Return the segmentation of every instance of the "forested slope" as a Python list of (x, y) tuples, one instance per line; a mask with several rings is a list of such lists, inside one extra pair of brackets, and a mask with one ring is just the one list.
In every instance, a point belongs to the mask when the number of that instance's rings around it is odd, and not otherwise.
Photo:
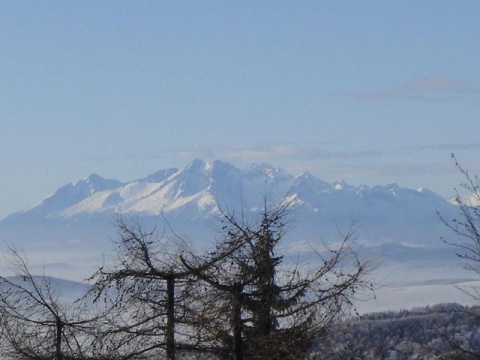
[(479, 326), (480, 306), (468, 307), (457, 304), (440, 304), (437, 305), (395, 312), (386, 312), (366, 314), (359, 317), (346, 320), (332, 328), (325, 338), (320, 341), (311, 358), (336, 360), (345, 359), (387, 359), (391, 360), (410, 359), (480, 359), (480, 339)]

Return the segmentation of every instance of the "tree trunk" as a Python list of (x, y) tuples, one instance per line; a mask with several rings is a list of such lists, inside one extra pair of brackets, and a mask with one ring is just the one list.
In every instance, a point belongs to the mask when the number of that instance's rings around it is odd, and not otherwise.
[(241, 308), (241, 292), (235, 292), (234, 295), (233, 311), (232, 318), (232, 322), (234, 346), (234, 360), (243, 360), (243, 342), (242, 333), (243, 333), (242, 329)]
[(174, 334), (175, 328), (175, 303), (175, 280), (174, 276), (167, 277), (167, 317), (166, 340), (166, 356), (167, 360), (175, 360), (176, 347)]
[(62, 331), (63, 325), (62, 321), (58, 318), (56, 318), (55, 321), (55, 360), (62, 360), (61, 346), (62, 336)]

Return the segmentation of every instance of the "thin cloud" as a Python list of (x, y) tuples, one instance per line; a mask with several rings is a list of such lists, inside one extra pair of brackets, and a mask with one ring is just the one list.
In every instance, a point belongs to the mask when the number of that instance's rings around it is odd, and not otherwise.
[(405, 87), (405, 91), (411, 93), (456, 93), (463, 94), (470, 93), (474, 92), (474, 89), (466, 83), (462, 81), (455, 79), (450, 78), (440, 75), (435, 75), (419, 80), (413, 81)]
[(153, 159), (170, 158), (174, 157), (190, 160), (194, 158), (199, 158), (207, 160), (222, 159), (229, 161), (252, 162), (256, 162), (282, 160), (288, 159), (292, 160), (301, 158), (306, 159), (348, 159), (378, 157), (385, 154), (385, 150), (379, 150), (373, 149), (353, 151), (333, 151), (320, 149), (315, 146), (308, 146), (285, 144), (274, 144), (269, 146), (256, 146), (234, 147), (219, 145), (214, 145), (183, 147), (140, 153), (142, 152), (124, 154), (117, 156), (92, 158), (84, 159), (87, 161), (116, 161), (120, 160)]
[(473, 95), (480, 95), (480, 88), (475, 87), (464, 81), (452, 78), (442, 75), (433, 75), (428, 77), (414, 80), (404, 85), (397, 88), (375, 92), (355, 92), (344, 94), (356, 99), (366, 101), (404, 100), (411, 101), (435, 101), (442, 102), (458, 100)]
[[(278, 144), (238, 147), (219, 145), (181, 147), (143, 153), (139, 152), (123, 154), (109, 158), (102, 158), (101, 160), (114, 162), (114, 166), (126, 169), (131, 163), (138, 171), (139, 167), (149, 174), (158, 169), (158, 164), (161, 168), (172, 167), (181, 167), (189, 163), (195, 158), (211, 161), (219, 159), (229, 162), (240, 169), (255, 163), (269, 163), (283, 169), (291, 174), (296, 175), (309, 171), (320, 179), (329, 182), (344, 180), (348, 183), (355, 185), (367, 184), (371, 186), (379, 184), (396, 183), (412, 188), (426, 187), (446, 197), (454, 196), (454, 188), (462, 181), (449, 156), (452, 152), (461, 154), (463, 149), (469, 155), (462, 159), (462, 164), (473, 173), (480, 173), (479, 164), (471, 157), (480, 147), (480, 143), (442, 143), (419, 146), (405, 147), (365, 148), (346, 150), (328, 150), (333, 144)], [(137, 171), (122, 175), (131, 179), (138, 175)], [(427, 160), (434, 154), (436, 161)]]
[(452, 152), (454, 152), (458, 150), (480, 150), (480, 143), (443, 143), (439, 144), (428, 145), (413, 147), (410, 149), (425, 150), (444, 150)]
[(374, 178), (383, 177), (389, 177), (396, 178), (406, 176), (425, 176), (426, 174), (431, 175), (439, 175), (451, 173), (452, 169), (447, 164), (441, 163), (417, 164), (406, 163), (400, 164), (396, 162), (390, 162), (392, 163), (370, 164), (340, 164), (335, 170), (336, 173), (341, 175), (346, 178), (363, 178), (370, 177)]
[(291, 160), (302, 159), (306, 160), (323, 159), (327, 160), (368, 158), (382, 156), (384, 151), (374, 149), (354, 151), (333, 151), (320, 149), (314, 146), (282, 145), (271, 145), (273, 146), (251, 147), (232, 147), (218, 148), (215, 153), (220, 158), (225, 158), (233, 161), (250, 162), (283, 160)]
[(459, 150), (480, 150), (480, 143), (441, 143), (436, 144), (406, 147), (392, 147), (346, 150), (328, 150), (317, 145), (279, 144), (237, 147), (218, 145), (211, 145), (173, 148), (149, 152), (137, 152), (107, 157), (99, 157), (83, 159), (88, 162), (106, 161), (143, 160), (170, 159), (175, 158), (189, 161), (195, 158), (210, 160), (221, 159), (235, 163), (241, 163), (286, 161), (345, 160), (343, 161), (380, 158), (384, 156), (405, 154), (414, 151), (422, 151), (441, 150), (450, 153)]
[[(115, 162), (147, 160), (162, 163), (169, 166), (182, 166), (180, 162), (190, 163), (195, 157), (209, 161), (219, 159), (229, 162), (240, 168), (255, 163), (261, 163), (265, 162), (282, 168), (294, 174), (299, 174), (307, 170), (323, 178), (334, 180), (343, 179), (350, 181), (358, 180), (362, 182), (377, 178), (397, 180), (397, 178), (435, 176), (439, 178), (452, 174), (452, 164), (448, 161), (450, 153), (463, 150), (480, 150), (480, 143), (440, 143), (428, 145), (407, 147), (393, 147), (350, 150), (326, 150), (319, 145), (279, 144), (256, 146), (235, 147), (219, 145), (182, 147), (145, 153), (131, 153), (109, 159)], [(441, 157), (444, 161), (436, 163), (420, 161), (424, 156), (420, 153), (435, 151), (444, 153)], [(475, 165), (469, 164), (469, 168), (476, 169)]]

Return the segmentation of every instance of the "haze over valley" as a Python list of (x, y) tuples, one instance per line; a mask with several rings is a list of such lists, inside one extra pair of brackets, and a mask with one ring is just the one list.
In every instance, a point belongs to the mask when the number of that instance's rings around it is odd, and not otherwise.
[(253, 164), (245, 168), (239, 168), (230, 163), (218, 160), (210, 162), (196, 159), (184, 168), (171, 168), (160, 170), (146, 177), (125, 183), (114, 179), (106, 179), (96, 174), (65, 185), (30, 208), (10, 215), (0, 221), (1, 242), (24, 250), (29, 257), (35, 270), (54, 276), (83, 281), (104, 261), (109, 262), (114, 239), (118, 236), (114, 223), (117, 216), (129, 219), (138, 219), (146, 229), (157, 228), (160, 234), (179, 235), (200, 251), (208, 250), (219, 236), (217, 229), (220, 210), (236, 213), (260, 213), (264, 206), (273, 207), (281, 202), (290, 202), (293, 208), (287, 234), (281, 245), (286, 254), (307, 254), (315, 249), (322, 251), (324, 245), (335, 246), (351, 228), (355, 229), (355, 245), (363, 256), (374, 259), (378, 266), (373, 275), (379, 285), (377, 300), (363, 305), (365, 310), (383, 310), (448, 301), (469, 302), (468, 297), (453, 288), (452, 284), (470, 286), (473, 279), (471, 272), (463, 270), (464, 263), (457, 258), (454, 248), (445, 244), (440, 238), (453, 239), (454, 235), (440, 219), (439, 214), (446, 219), (458, 218), (460, 214), (458, 206), (425, 188), (409, 189), (398, 184), (382, 186), (353, 186), (343, 182), (328, 183), (307, 172), (295, 175), (268, 164)]

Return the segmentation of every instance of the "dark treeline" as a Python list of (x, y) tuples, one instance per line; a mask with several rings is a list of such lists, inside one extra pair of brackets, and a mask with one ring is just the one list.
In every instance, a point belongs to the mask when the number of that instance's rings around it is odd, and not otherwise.
[(344, 360), (351, 359), (384, 359), (393, 360), (416, 359), (480, 359), (480, 306), (469, 307), (456, 304), (438, 304), (438, 305), (394, 312), (373, 313), (336, 323), (322, 340), (318, 342), (316, 348), (312, 357), (318, 359)]

